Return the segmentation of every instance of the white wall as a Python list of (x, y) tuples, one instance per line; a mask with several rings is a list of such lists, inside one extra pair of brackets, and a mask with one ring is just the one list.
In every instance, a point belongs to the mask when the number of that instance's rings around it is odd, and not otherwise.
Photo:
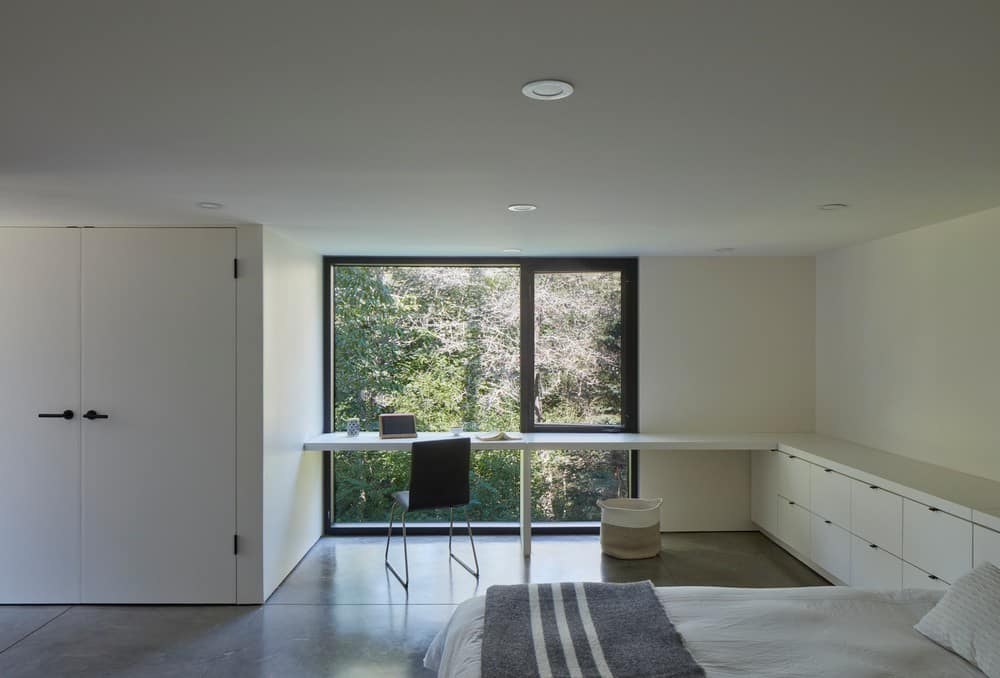
[(817, 258), (817, 431), (984, 477), (1000, 480), (1000, 295), (1000, 209), (995, 209), (821, 255)]
[(237, 253), (239, 264), (237, 283), (237, 418), (236, 504), (237, 520), (236, 530), (239, 537), (239, 552), (236, 560), (237, 574), (236, 601), (241, 604), (263, 603), (262, 484), (262, 412), (263, 373), (262, 242), (263, 234), (261, 225), (242, 225), (237, 228)]
[[(814, 425), (815, 369), (815, 269), (812, 257), (641, 257), (639, 277), (639, 423), (642, 432), (811, 432)], [(749, 519), (749, 453), (723, 452), (643, 452), (640, 461), (640, 497), (664, 497), (661, 524), (663, 530), (754, 530)]]
[(266, 599), (322, 534), (322, 453), (301, 451), (303, 439), (322, 431), (322, 268), (320, 255), (264, 228), (263, 239), (263, 592)]

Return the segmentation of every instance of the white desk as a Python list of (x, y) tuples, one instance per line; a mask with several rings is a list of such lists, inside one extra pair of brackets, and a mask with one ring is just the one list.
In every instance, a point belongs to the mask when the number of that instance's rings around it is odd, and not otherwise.
[[(531, 450), (747, 450), (776, 449), (780, 437), (776, 434), (734, 434), (688, 435), (552, 433), (524, 433), (521, 440), (489, 442), (477, 440), (476, 434), (465, 433), (472, 438), (471, 446), (473, 450), (521, 450), (520, 479), (520, 509), (519, 513), (520, 533), (524, 556), (529, 556), (531, 551)], [(322, 434), (305, 442), (302, 449), (316, 451), (372, 451), (409, 450), (412, 442), (454, 437), (449, 433), (421, 433), (415, 438), (380, 440), (377, 433), (365, 432), (356, 437), (347, 437), (345, 433)]]

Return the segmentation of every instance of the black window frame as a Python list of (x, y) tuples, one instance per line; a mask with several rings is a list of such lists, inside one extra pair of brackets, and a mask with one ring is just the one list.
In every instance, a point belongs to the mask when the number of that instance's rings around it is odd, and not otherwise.
[[(521, 337), (520, 358), (521, 389), (520, 418), (522, 432), (628, 433), (638, 432), (638, 382), (637, 369), (638, 361), (637, 260), (612, 258), (525, 258), (521, 268)], [(535, 313), (534, 276), (539, 273), (569, 273), (573, 272), (619, 272), (621, 276), (622, 344), (622, 425), (550, 424), (534, 422), (532, 406), (535, 396), (533, 379), (524, 379), (524, 375), (534, 375)]]
[[(474, 257), (346, 256), (326, 255), (323, 259), (323, 432), (332, 433), (333, 398), (335, 386), (333, 371), (333, 270), (335, 266), (449, 266), (518, 267), (520, 276), (520, 420), (522, 432), (637, 433), (639, 429), (638, 412), (638, 259), (634, 257)], [(535, 424), (532, 408), (534, 397), (533, 379), (523, 377), (534, 373), (534, 277), (536, 273), (619, 272), (621, 276), (622, 342), (622, 425)], [(331, 453), (326, 451), (323, 460), (323, 522), (325, 535), (367, 534), (383, 534), (385, 529), (375, 522), (370, 526), (338, 527), (332, 516)], [(556, 524), (533, 526), (532, 533), (565, 534), (596, 534), (598, 527)], [(639, 468), (637, 450), (630, 450), (630, 494), (637, 497)], [(504, 526), (475, 526), (476, 534), (516, 534), (519, 528)], [(413, 525), (407, 531), (416, 534), (445, 534), (447, 528)]]

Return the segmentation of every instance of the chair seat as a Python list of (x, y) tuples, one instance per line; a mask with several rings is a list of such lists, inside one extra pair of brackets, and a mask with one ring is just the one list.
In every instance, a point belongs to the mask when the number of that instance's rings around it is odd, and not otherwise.
[[(390, 494), (391, 498), (400, 505), (404, 513), (410, 511), (410, 490), (394, 492)], [(439, 503), (433, 503), (430, 505), (421, 505), (413, 510), (434, 509), (457, 508), (467, 506), (468, 503), (457, 504)]]
[(410, 493), (407, 489), (407, 491), (398, 491), (391, 494), (392, 498), (401, 506), (404, 513), (409, 510), (409, 501)]

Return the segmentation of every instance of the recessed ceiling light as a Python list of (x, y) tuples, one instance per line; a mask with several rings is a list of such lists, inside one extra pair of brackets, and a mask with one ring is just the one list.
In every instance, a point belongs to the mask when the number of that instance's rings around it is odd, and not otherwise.
[(506, 249), (502, 249), (503, 253), (513, 254), (517, 254), (522, 252), (522, 250), (518, 248), (504, 248)]
[(842, 209), (847, 208), (849, 204), (843, 203), (828, 203), (819, 206), (819, 209), (825, 211), (830, 211)]
[(721, 248), (717, 248), (714, 250), (716, 253), (725, 254), (736, 252), (736, 248), (730, 247), (723, 247)]
[(533, 204), (512, 204), (507, 207), (507, 209), (512, 212), (526, 212), (535, 211), (537, 208), (537, 206)]
[(563, 99), (569, 97), (574, 91), (574, 86), (567, 81), (546, 79), (547, 80), (538, 80), (526, 83), (522, 88), (522, 93), (527, 97), (536, 100), (549, 101)]
[(221, 203), (217, 202), (205, 201), (196, 203), (198, 208), (214, 210), (223, 208), (225, 206)]

